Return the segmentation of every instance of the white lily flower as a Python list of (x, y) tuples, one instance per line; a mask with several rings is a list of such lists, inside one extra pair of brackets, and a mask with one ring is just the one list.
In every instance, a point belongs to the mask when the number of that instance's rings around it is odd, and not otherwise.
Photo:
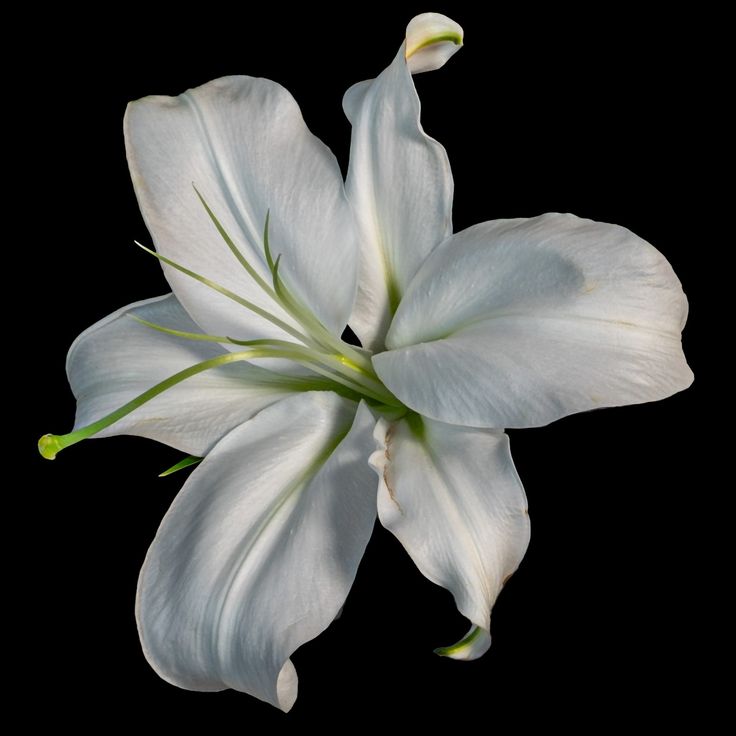
[[(136, 614), (144, 653), (159, 676), (178, 687), (204, 691), (234, 688), (289, 711), (298, 693), (291, 653), (329, 626), (343, 606), (377, 517), (396, 536), (425, 576), (450, 591), (470, 628), (464, 639), (437, 652), (456, 659), (475, 659), (490, 647), (490, 611), (507, 578), (518, 568), (529, 541), (526, 496), (513, 464), (504, 428), (538, 427), (575, 412), (662, 399), (687, 387), (693, 380), (680, 346), (688, 306), (677, 277), (659, 251), (624, 228), (561, 214), (486, 222), (453, 235), (451, 220), (453, 182), (445, 149), (422, 131), (412, 74), (440, 68), (462, 45), (462, 27), (444, 15), (425, 14), (412, 19), (395, 60), (375, 79), (354, 85), (345, 95), (344, 107), (353, 127), (349, 172), (345, 185), (332, 153), (308, 131), (293, 97), (273, 81), (243, 76), (219, 79), (175, 97), (149, 97), (130, 104), (125, 121), (127, 152), (137, 197), (173, 293), (127, 306), (83, 332), (70, 349), (66, 370), (78, 403), (73, 432), (42, 437), (38, 445), (45, 458), (88, 437), (130, 434), (156, 439), (189, 455), (173, 471), (199, 462), (165, 516), (140, 573)], [(363, 343), (361, 349), (340, 340), (348, 322)]]

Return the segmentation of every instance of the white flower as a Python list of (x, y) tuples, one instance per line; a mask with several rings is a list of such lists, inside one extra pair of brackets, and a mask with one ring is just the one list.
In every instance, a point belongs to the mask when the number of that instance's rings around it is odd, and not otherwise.
[[(45, 435), (38, 446), (45, 457), (92, 435), (136, 434), (161, 441), (191, 455), (173, 469), (201, 461), (164, 517), (140, 575), (137, 614), (143, 650), (161, 678), (193, 690), (239, 689), (288, 710), (296, 699), (297, 675), (288, 657), (329, 625), (343, 605), (377, 516), (396, 535), (426, 577), (450, 590), (471, 628), (464, 639), (438, 653), (463, 660), (479, 656), (490, 646), (490, 610), (505, 581), (521, 562), (530, 535), (525, 496), (502, 428), (540, 426), (576, 411), (661, 399), (688, 386), (693, 378), (680, 348), (687, 303), (672, 268), (654, 248), (623, 228), (559, 214), (484, 223), (451, 235), (452, 178), (445, 150), (422, 131), (412, 73), (440, 68), (462, 44), (462, 28), (445, 16), (427, 13), (412, 20), (398, 55), (377, 79), (352, 86), (343, 102), (353, 127), (350, 167), (345, 187), (333, 154), (309, 133), (290, 94), (272, 81), (247, 77), (222, 78), (174, 98), (153, 96), (130, 104), (125, 124), (129, 163), (139, 202), (173, 293), (125, 307), (84, 332), (69, 350), (68, 375), (79, 405), (71, 434)], [(365, 349), (351, 347), (339, 339), (348, 321)]]

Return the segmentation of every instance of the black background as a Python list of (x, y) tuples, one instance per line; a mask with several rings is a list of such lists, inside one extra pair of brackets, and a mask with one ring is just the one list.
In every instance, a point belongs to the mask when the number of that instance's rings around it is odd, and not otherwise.
[[(700, 700), (702, 637), (692, 621), (706, 603), (695, 594), (708, 551), (707, 529), (713, 512), (694, 430), (704, 377), (698, 337), (703, 320), (702, 238), (694, 201), (702, 182), (698, 170), (710, 106), (703, 79), (708, 59), (691, 47), (701, 30), (690, 17), (647, 18), (623, 6), (588, 17), (552, 11), (479, 10), (455, 2), (333, 12), (315, 7), (295, 14), (274, 3), (255, 12), (208, 4), (155, 25), (143, 10), (131, 8), (125, 17), (48, 16), (32, 51), (47, 71), (32, 79), (26, 119), (33, 122), (31, 170), (25, 170), (22, 201), (42, 196), (43, 206), (24, 221), (24, 237), (40, 286), (33, 298), (41, 357), (30, 366), (34, 402), (26, 448), (31, 481), (20, 483), (33, 505), (23, 546), (42, 550), (26, 576), (19, 625), (32, 643), (27, 684), (45, 706), (27, 717), (104, 728), (106, 724), (235, 725), (241, 728), (351, 727), (341, 714), (349, 712), (362, 723), (461, 724), (477, 714), (483, 724), (523, 724), (535, 716), (548, 725), (654, 724), (709, 709)], [(460, 663), (437, 658), (431, 649), (457, 640), (466, 629), (448, 594), (423, 579), (393, 537), (377, 528), (341, 619), (293, 656), (300, 678), (300, 697), (288, 717), (248, 696), (231, 692), (204, 694), (181, 691), (158, 679), (140, 653), (133, 614), (136, 576), (150, 540), (185, 474), (159, 480), (155, 475), (180, 457), (175, 451), (135, 437), (86, 442), (46, 463), (28, 450), (38, 435), (72, 428), (74, 403), (64, 376), (64, 353), (79, 331), (121, 306), (168, 290), (156, 263), (132, 245), (134, 239), (150, 242), (137, 209), (124, 158), (121, 122), (126, 101), (151, 93), (174, 94), (223, 74), (244, 73), (276, 79), (294, 94), (310, 127), (346, 164), (350, 130), (339, 105), (344, 90), (355, 81), (374, 76), (392, 60), (411, 15), (430, 9), (447, 12), (466, 28), (466, 45), (443, 70), (417, 77), (426, 130), (447, 147), (456, 182), (455, 230), (482, 220), (563, 211), (627, 226), (659, 248), (674, 266), (692, 303), (683, 343), (697, 378), (693, 388), (661, 403), (575, 415), (545, 428), (511, 433), (515, 460), (528, 493), (533, 530), (530, 552), (494, 608), (492, 649), (480, 662)]]

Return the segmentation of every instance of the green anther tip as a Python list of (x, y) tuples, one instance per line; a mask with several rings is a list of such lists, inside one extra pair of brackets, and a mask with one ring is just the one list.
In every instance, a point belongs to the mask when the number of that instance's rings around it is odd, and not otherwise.
[(41, 455), (46, 459), (51, 460), (55, 459), (58, 452), (63, 449), (58, 436), (50, 434), (46, 434), (39, 439), (38, 444), (38, 448)]

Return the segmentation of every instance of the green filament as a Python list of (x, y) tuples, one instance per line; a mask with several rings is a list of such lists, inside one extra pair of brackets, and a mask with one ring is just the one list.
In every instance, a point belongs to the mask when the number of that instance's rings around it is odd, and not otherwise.
[[(360, 352), (333, 335), (322, 323), (285, 285), (279, 273), (281, 254), (274, 259), (270, 244), (270, 210), (267, 211), (264, 225), (263, 244), (266, 261), (272, 277), (273, 288), (268, 285), (247, 260), (197, 189), (193, 187), (205, 210), (229, 249), (251, 277), (265, 293), (283, 308), (305, 330), (306, 335), (298, 335), (287, 329), (286, 331), (306, 344), (339, 354), (346, 353), (351, 356), (351, 366), (377, 381), (377, 377), (368, 358)], [(253, 305), (249, 302), (248, 308), (252, 309)]]
[(184, 458), (166, 470), (159, 474), (159, 478), (166, 477), (178, 471), (199, 463), (204, 458), (190, 455)]
[(273, 274), (275, 264), (270, 250), (269, 236), (270, 216), (270, 210), (268, 210), (266, 215), (263, 238), (265, 255), (270, 272)]
[(145, 246), (138, 242), (134, 241), (141, 249), (175, 269), (196, 280), (262, 317), (302, 342), (309, 343), (309, 339), (290, 325), (249, 301), (217, 283), (189, 269)]
[[(266, 338), (249, 340), (240, 340), (223, 336), (194, 333), (167, 328), (129, 313), (131, 318), (148, 327), (166, 334), (191, 340), (233, 344), (238, 346), (271, 348), (293, 351), (294, 359), (309, 369), (358, 393), (390, 406), (398, 406), (393, 396), (387, 392), (384, 386), (361, 368), (345, 357), (310, 350), (301, 345), (287, 341)], [(328, 370), (319, 370), (320, 366)], [(355, 377), (354, 372), (360, 373)]]
[[(139, 247), (162, 262), (232, 300), (276, 326), (299, 342), (276, 339), (241, 340), (227, 336), (203, 334), (168, 328), (133, 314), (128, 315), (144, 326), (178, 338), (242, 346), (248, 349), (214, 357), (191, 366), (162, 381), (104, 417), (86, 426), (64, 435), (45, 434), (38, 442), (39, 451), (44, 458), (54, 459), (60, 451), (100, 432), (175, 385), (202, 372), (232, 363), (264, 358), (285, 359), (306, 367), (315, 375), (308, 377), (282, 375), (262, 368), (257, 383), (270, 384), (292, 391), (329, 390), (355, 401), (364, 398), (380, 411), (396, 414), (407, 410), (383, 385), (373, 369), (369, 353), (348, 345), (330, 332), (313, 312), (308, 308), (288, 289), (279, 272), (281, 254), (273, 258), (269, 237), (270, 211), (266, 215), (263, 237), (264, 254), (272, 280), (272, 286), (267, 283), (245, 257), (196, 188), (195, 192), (213, 224), (231, 252), (258, 286), (301, 326), (303, 332), (238, 294), (137, 242)], [(161, 478), (198, 462), (201, 458), (190, 456), (163, 472)]]
[(157, 331), (174, 336), (197, 341), (206, 341), (220, 343), (227, 343), (232, 342), (229, 337), (188, 332), (165, 327), (149, 321), (134, 314), (128, 312), (127, 316), (148, 327)]
[(188, 378), (210, 369), (231, 363), (265, 357), (279, 357), (293, 360), (294, 356), (287, 351), (279, 351), (267, 349), (254, 349), (235, 353), (229, 353), (206, 360), (189, 367), (173, 375), (149, 389), (111, 413), (91, 424), (64, 435), (45, 434), (38, 442), (39, 451), (44, 458), (53, 460), (60, 451), (100, 432), (126, 416), (136, 409), (162, 393)]
[[(275, 299), (275, 295), (272, 289), (250, 264), (229, 235), (195, 186), (193, 185), (196, 194), (218, 232), (228, 247), (246, 271), (261, 288), (270, 296)], [(267, 229), (269, 218), (267, 214), (266, 224)], [(269, 262), (269, 269), (272, 267)]]

